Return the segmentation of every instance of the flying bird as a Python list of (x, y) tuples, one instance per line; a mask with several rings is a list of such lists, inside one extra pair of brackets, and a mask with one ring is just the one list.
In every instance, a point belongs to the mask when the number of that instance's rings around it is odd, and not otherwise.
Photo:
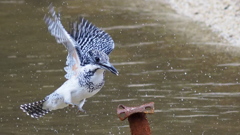
[(69, 32), (66, 31), (62, 24), (60, 18), (60, 14), (55, 13), (54, 7), (50, 4), (48, 14), (44, 16), (44, 20), (48, 27), (49, 32), (55, 37), (57, 43), (62, 44), (65, 46), (68, 52), (66, 64), (67, 65), (64, 69), (66, 72), (65, 78), (67, 79), (61, 86), (52, 93), (48, 95), (42, 100), (31, 103), (24, 104), (19, 107), (29, 115), (34, 118), (38, 118), (43, 116), (51, 111), (64, 108), (68, 106), (77, 106), (79, 110), (85, 112), (82, 108), (87, 98), (91, 97), (100, 91), (104, 84), (104, 77), (106, 69), (116, 75), (119, 73), (115, 67), (110, 63), (108, 54), (109, 55), (114, 48), (114, 42), (110, 35), (105, 32), (92, 24), (83, 18), (79, 18), (77, 22), (71, 23)]

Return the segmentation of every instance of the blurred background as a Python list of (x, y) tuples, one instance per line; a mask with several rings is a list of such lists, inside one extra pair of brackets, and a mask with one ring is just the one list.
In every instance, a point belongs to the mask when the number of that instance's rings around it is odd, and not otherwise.
[[(177, 135), (182, 134), (227, 135), (240, 134), (239, 124), (240, 94), (239, 77), (240, 61), (239, 48), (232, 46), (203, 24), (178, 14), (164, 1), (144, 0), (122, 1), (108, 0), (101, 1), (95, 0), (51, 0), (45, 1), (21, 0), (0, 0), (0, 68), (0, 88), (1, 92), (0, 99), (0, 134), (7, 135), (17, 135), (68, 134), (75, 135), (79, 134), (106, 135), (130, 134), (128, 121), (121, 121), (117, 118), (116, 109), (119, 104), (134, 106), (150, 102), (155, 102), (155, 113), (147, 116), (149, 120), (153, 135), (166, 134)], [(62, 23), (67, 30), (69, 21), (74, 21), (77, 17), (82, 16), (111, 35), (115, 42), (116, 47), (110, 56), (110, 60), (120, 73), (119, 77), (107, 72), (105, 85), (99, 93), (88, 99), (83, 108), (88, 112), (81, 113), (75, 108), (67, 108), (51, 112), (41, 119), (34, 119), (22, 112), (19, 108), (21, 104), (40, 100), (55, 90), (65, 81), (63, 68), (65, 64), (67, 53), (64, 47), (57, 43), (47, 30), (43, 17), (48, 11), (47, 7), (51, 2), (61, 14)]]

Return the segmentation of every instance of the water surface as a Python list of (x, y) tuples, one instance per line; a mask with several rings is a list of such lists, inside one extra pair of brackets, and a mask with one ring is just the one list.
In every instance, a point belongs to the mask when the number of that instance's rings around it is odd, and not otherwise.
[(148, 116), (153, 135), (166, 134), (204, 134), (213, 135), (240, 134), (239, 124), (240, 95), (239, 74), (240, 64), (238, 52), (239, 48), (234, 48), (227, 46), (217, 37), (200, 24), (193, 23), (187, 18), (183, 18), (170, 10), (166, 4), (154, 1), (123, 1), (119, 2), (110, 0), (104, 1), (51, 1), (61, 11), (63, 24), (67, 27), (68, 21), (76, 19), (79, 15), (84, 17), (110, 34), (114, 39), (116, 47), (110, 57), (111, 61), (120, 72), (120, 76), (115, 76), (108, 72), (106, 76), (106, 83), (103, 89), (95, 96), (87, 100), (84, 108), (88, 113), (79, 113), (76, 108), (70, 108), (54, 111), (40, 119), (34, 119), (26, 115), (18, 108), (22, 104), (40, 100), (56, 89), (65, 81), (63, 69), (67, 55), (64, 47), (56, 43), (54, 38), (50, 36), (43, 21), (43, 17), (47, 10), (49, 3), (41, 2), (41, 3), (28, 0), (10, 1), (0, 0), (0, 22), (1, 26), (0, 37), (0, 57), (1, 63), (0, 80), (1, 84), (0, 107), (0, 134), (89, 134), (93, 135), (120, 134), (130, 134), (127, 120), (122, 122), (117, 118), (116, 109), (118, 104), (123, 104), (129, 106), (134, 106), (150, 102), (155, 102), (155, 113)]

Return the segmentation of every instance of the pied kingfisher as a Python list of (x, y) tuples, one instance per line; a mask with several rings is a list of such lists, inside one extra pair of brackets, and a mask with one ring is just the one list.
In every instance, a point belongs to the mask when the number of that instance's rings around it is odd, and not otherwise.
[(75, 22), (70, 24), (70, 32), (67, 32), (64, 28), (60, 20), (60, 14), (56, 14), (52, 5), (50, 5), (48, 14), (44, 16), (44, 20), (48, 27), (49, 32), (56, 38), (57, 43), (61, 43), (67, 48), (68, 54), (66, 64), (67, 65), (64, 69), (67, 73), (65, 76), (67, 80), (66, 82), (62, 84), (59, 88), (49, 95), (42, 100), (35, 102), (21, 105), (20, 108), (29, 115), (34, 118), (38, 118), (43, 116), (49, 112), (53, 110), (61, 109), (70, 106), (77, 106), (80, 112), (85, 110), (81, 109), (85, 102), (86, 98), (91, 97), (101, 90), (104, 84), (104, 78), (105, 70), (110, 70), (113, 74), (118, 75), (118, 71), (110, 64), (108, 56), (114, 48), (114, 42), (111, 37), (107, 33), (100, 29), (95, 26), (86, 20), (82, 18)]

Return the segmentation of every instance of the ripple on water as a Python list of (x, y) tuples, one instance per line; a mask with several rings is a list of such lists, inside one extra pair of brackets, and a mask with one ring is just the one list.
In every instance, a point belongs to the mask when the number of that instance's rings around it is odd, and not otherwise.
[(143, 92), (155, 92), (153, 91), (161, 92), (165, 92), (169, 93), (173, 91), (174, 90), (161, 89), (139, 89), (136, 91)]
[(26, 2), (23, 0), (2, 0), (4, 1), (0, 1), (1, 4), (24, 4)]
[(150, 71), (149, 69), (149, 71), (145, 71), (140, 73), (129, 73), (126, 75), (140, 75), (147, 74), (162, 73), (175, 73), (179, 72), (179, 73), (183, 72), (187, 72), (191, 70), (187, 69), (173, 69), (171, 70), (154, 70)]
[(154, 26), (162, 26), (160, 24), (156, 23), (149, 23), (147, 24), (132, 25), (122, 25), (114, 26), (105, 28), (101, 28), (106, 31), (112, 30), (114, 30), (121, 29), (119, 30), (128, 29), (137, 29), (145, 27)]
[(16, 55), (13, 55), (9, 56), (6, 57), (10, 58), (17, 58), (17, 56)]
[(193, 111), (198, 109), (196, 108), (171, 108), (168, 110), (173, 111)]
[(36, 55), (27, 55), (26, 58), (31, 58), (29, 59), (34, 58), (38, 58), (40, 56)]
[[(183, 85), (197, 86), (227, 86), (240, 85), (240, 83), (217, 83), (211, 82), (209, 83), (193, 83), (185, 84)], [(181, 83), (180, 85), (182, 85)]]
[(152, 42), (143, 42), (130, 44), (122, 45), (118, 45), (118, 47), (137, 47), (141, 46), (154, 45), (162, 43), (164, 43), (164, 41), (156, 41)]
[(146, 64), (146, 62), (142, 61), (136, 61), (134, 62), (125, 62), (115, 63), (111, 63), (115, 66), (124, 65), (131, 65), (142, 64)]
[(110, 102), (124, 102), (125, 100), (125, 102), (137, 100), (137, 98), (130, 98), (128, 99), (120, 99), (116, 100), (118, 99), (114, 99)]
[(177, 115), (173, 117), (183, 118), (187, 118), (200, 117), (217, 117), (220, 115), (206, 114), (198, 114), (194, 115)]
[(188, 69), (174, 69), (170, 70), (161, 70), (147, 71), (141, 73), (143, 74), (153, 73), (164, 72), (186, 72), (191, 70)]
[(31, 58), (29, 59), (36, 58), (44, 58), (51, 57), (51, 55), (26, 55), (26, 58)]
[(90, 115), (86, 114), (82, 114), (84, 115), (76, 115), (76, 117), (88, 117)]
[(174, 99), (188, 100), (208, 100), (209, 102), (209, 99), (200, 97), (174, 97)]
[(185, 61), (194, 60), (194, 58), (176, 58), (179, 60)]
[(240, 66), (240, 63), (227, 63), (223, 64), (216, 65), (218, 66), (235, 66), (233, 67), (237, 66)]
[(45, 72), (63, 72), (63, 70), (61, 69), (54, 69), (50, 70), (39, 70), (35, 71), (38, 73)]
[(212, 107), (217, 108), (219, 108), (224, 109), (229, 108), (233, 109), (231, 108), (239, 108), (239, 106), (227, 105), (205, 105), (207, 106), (203, 106), (203, 108), (214, 108)]
[(140, 91), (141, 93), (141, 91), (145, 92), (146, 90), (146, 92), (155, 91), (159, 91), (155, 89), (138, 89), (138, 91)]
[(46, 88), (52, 88), (56, 86), (52, 85), (44, 85), (41, 87)]
[(164, 110), (156, 109), (155, 108), (154, 113), (156, 113), (169, 112), (171, 111), (169, 110)]
[(164, 98), (166, 96), (160, 95), (149, 95), (145, 94), (147, 95), (140, 95), (140, 97), (147, 98)]
[(240, 92), (236, 92), (232, 93), (228, 92), (230, 93), (226, 92), (215, 92), (213, 93), (202, 93), (194, 94), (192, 95), (196, 95), (204, 97), (240, 97)]
[(239, 111), (226, 111), (224, 112), (220, 112), (220, 114), (230, 114), (235, 113), (239, 113)]
[(142, 87), (155, 85), (150, 83), (148, 84), (130, 84), (126, 86), (128, 87)]

